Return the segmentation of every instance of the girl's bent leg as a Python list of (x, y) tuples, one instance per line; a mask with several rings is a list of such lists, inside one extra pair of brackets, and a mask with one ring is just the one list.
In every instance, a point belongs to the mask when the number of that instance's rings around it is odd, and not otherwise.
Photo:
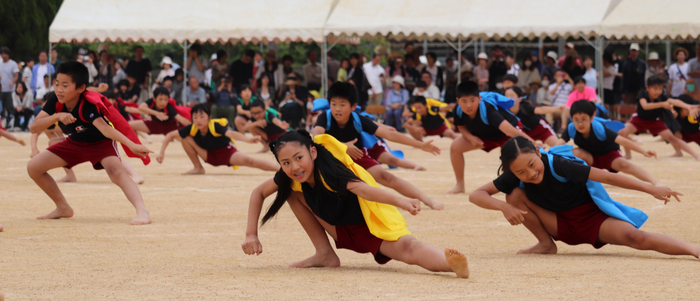
[(476, 149), (477, 148), (462, 135), (460, 133), (457, 138), (455, 138), (451, 145), (450, 150), (450, 156), (451, 162), (456, 179), (456, 185), (447, 193), (449, 194), (465, 193), (464, 172), (465, 164), (464, 153), (468, 151)]
[(144, 183), (145, 179), (139, 175), (133, 167), (133, 166), (129, 164), (126, 160), (122, 160), (122, 164), (125, 170), (134, 182), (140, 185)]
[(326, 233), (327, 232), (335, 239), (336, 237), (335, 228), (319, 219), (313, 214), (306, 204), (302, 193), (293, 191), (287, 202), (298, 220), (311, 240), (316, 252), (314, 255), (304, 260), (291, 264), (290, 267), (308, 268), (309, 267), (340, 267), (340, 261), (333, 249)]
[(181, 142), (184, 150), (193, 164), (194, 168), (187, 172), (183, 173), (183, 175), (204, 174), (205, 170), (199, 160), (199, 157), (206, 161), (207, 157), (207, 152), (196, 144), (195, 140), (190, 136), (186, 136), (188, 137), (183, 138)]
[(100, 162), (112, 181), (114, 183), (120, 187), (129, 201), (133, 205), (136, 210), (137, 214), (135, 218), (131, 222), (132, 225), (139, 225), (150, 224), (152, 221), (149, 212), (146, 207), (139, 189), (137, 185), (129, 176), (121, 161), (121, 159), (115, 156), (111, 156), (104, 159)]
[(526, 219), (522, 224), (538, 239), (538, 243), (530, 248), (519, 250), (517, 254), (556, 254), (557, 248), (551, 236), (557, 234), (557, 218), (555, 213), (544, 209), (531, 202), (527, 197), (523, 189), (519, 188), (515, 188), (506, 198), (507, 203), (519, 209), (528, 212), (522, 216)]
[(637, 229), (632, 225), (626, 222), (611, 217), (604, 221), (599, 230), (598, 240), (604, 243), (623, 245), (640, 250), (651, 250), (670, 255), (691, 255), (697, 258), (700, 256), (700, 247), (688, 243), (667, 235), (647, 232)]
[(623, 158), (618, 158), (612, 161), (611, 166), (614, 170), (632, 175), (639, 179), (650, 183), (653, 185), (659, 185), (660, 181), (652, 176), (647, 171), (640, 167), (630, 162)]
[(389, 152), (383, 152), (379, 157), (377, 161), (380, 163), (403, 168), (417, 170), (421, 171), (426, 170), (426, 168), (410, 161), (409, 160), (401, 159), (395, 156)]
[(413, 265), (417, 265), (434, 272), (455, 272), (459, 277), (468, 278), (469, 274), (468, 266), (466, 256), (456, 250), (452, 249), (441, 250), (420, 241), (411, 235), (407, 235), (400, 238), (396, 241), (384, 241), (380, 247), (380, 252), (388, 257)]
[(239, 151), (238, 151), (232, 155), (230, 159), (230, 164), (235, 165), (246, 166), (256, 168), (267, 171), (279, 171), (279, 165), (269, 161), (258, 159), (253, 158)]
[(46, 171), (56, 168), (62, 167), (68, 165), (65, 161), (53, 153), (45, 150), (40, 153), (30, 160), (27, 166), (27, 170), (29, 175), (42, 190), (52, 199), (56, 206), (56, 209), (47, 215), (36, 217), (39, 219), (51, 219), (68, 218), (72, 217), (74, 213), (72, 209), (61, 192), (53, 178)]

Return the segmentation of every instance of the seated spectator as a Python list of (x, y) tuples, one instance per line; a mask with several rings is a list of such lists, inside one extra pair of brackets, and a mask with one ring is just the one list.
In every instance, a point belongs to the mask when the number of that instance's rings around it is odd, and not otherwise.
[[(208, 67), (208, 63), (206, 57), (202, 57), (201, 44), (195, 43), (190, 47), (188, 57), (185, 66), (187, 70), (188, 77), (195, 77), (201, 85), (208, 86), (209, 84), (205, 81), (205, 77), (204, 72)], [(172, 61), (170, 57), (167, 57), (170, 64), (172, 68)], [(165, 56), (162, 61), (166, 61), (166, 57)], [(168, 76), (172, 76), (175, 74), (168, 74)], [(163, 65), (163, 62), (160, 64)]]
[[(566, 104), (569, 95), (572, 90), (572, 85), (570, 82), (571, 80), (568, 75), (565, 71), (560, 69), (556, 71), (555, 76), (555, 82), (550, 84), (548, 91), (549, 96), (552, 101), (551, 104), (553, 106), (561, 106)], [(563, 131), (567, 125), (566, 115), (559, 113), (555, 113), (551, 116), (555, 120), (549, 120), (550, 124), (555, 125), (555, 121), (559, 121), (559, 127), (560, 131)]]
[(283, 97), (279, 102), (279, 110), (282, 116), (282, 120), (288, 123), (292, 128), (297, 129), (302, 127), (301, 121), (305, 116), (306, 109), (305, 102), (308, 97), (308, 90), (301, 87), (297, 78), (294, 74), (287, 75), (286, 87), (283, 93)]
[(116, 86), (121, 80), (125, 80), (126, 78), (126, 74), (124, 70), (123, 65), (124, 65), (123, 60), (120, 59), (114, 62), (114, 67), (113, 69), (114, 75), (112, 78), (113, 85), (116, 87)]
[(593, 63), (593, 59), (589, 56), (585, 56), (583, 60), (583, 64), (585, 72), (583, 76), (583, 78), (586, 82), (586, 86), (593, 88), (594, 90), (597, 89), (598, 85), (598, 74), (596, 69), (592, 67)]
[(535, 79), (530, 83), (529, 90), (530, 92), (528, 96), (528, 99), (532, 104), (536, 106), (540, 104), (541, 100), (543, 100), (545, 97), (546, 92), (542, 85), (541, 81), (539, 79)]
[(53, 85), (49, 85), (49, 75), (45, 74), (43, 79), (44, 83), (44, 86), (37, 89), (36, 98), (35, 116), (40, 112), (43, 106), (43, 105), (47, 99), (45, 99), (45, 95), (49, 92), (55, 91), (54, 90)]
[(426, 71), (421, 73), (421, 81), (425, 82), (426, 87), (424, 91), (419, 91), (419, 89), (415, 89), (412, 95), (417, 97), (418, 95), (423, 96), (426, 98), (430, 98), (440, 100), (440, 91), (437, 86), (432, 83), (432, 78), (430, 73)]
[[(163, 79), (166, 77), (171, 76), (175, 76), (175, 71), (172, 67), (173, 62), (171, 58), (167, 56), (164, 56), (160, 64), (161, 68), (162, 68), (159, 73), (156, 79), (156, 83), (158, 84), (162, 83)], [(195, 77), (193, 74), (191, 77)]]
[(200, 87), (198, 79), (195, 77), (190, 77), (186, 91), (186, 106), (192, 107), (197, 104), (202, 103), (207, 103), (207, 97), (206, 93), (204, 89)]
[(477, 57), (478, 61), (478, 65), (473, 69), (473, 73), (477, 83), (480, 91), (488, 91), (489, 85), (489, 71), (487, 67), (488, 61), (488, 56), (485, 52), (480, 52)]
[(556, 63), (557, 61), (557, 53), (553, 51), (549, 51), (544, 59), (544, 60), (546, 64), (543, 68), (543, 71), (541, 75), (544, 77), (545, 75), (552, 79), (559, 68)]
[(212, 74), (212, 79), (216, 87), (220, 84), (220, 81), (224, 74), (228, 73), (230, 66), (227, 60), (227, 55), (226, 51), (222, 49), (222, 50), (217, 51), (216, 56), (217, 63), (212, 65), (212, 70), (213, 76)]
[(271, 78), (274, 73), (268, 72), (263, 72), (257, 80), (257, 84), (258, 88), (256, 92), (256, 96), (264, 102), (267, 108), (273, 107), (273, 101), (276, 96), (276, 91), (275, 87), (271, 84)]
[[(235, 104), (236, 108), (236, 112), (235, 123), (236, 129), (241, 133), (245, 133), (245, 129), (251, 121), (252, 117), (252, 114), (250, 110), (252, 103), (257, 100), (257, 97), (253, 96), (253, 92), (251, 87), (247, 85), (241, 85), (238, 98)], [(225, 78), (222, 78), (222, 85), (224, 82)]]
[(524, 67), (519, 72), (517, 85), (522, 88), (525, 94), (530, 94), (530, 85), (535, 79), (540, 81), (540, 75), (538, 70), (534, 64), (533, 64), (531, 56), (526, 56), (523, 63)]
[[(438, 89), (438, 91), (442, 91), (445, 85), (444, 82), (444, 69), (436, 64), (437, 62), (437, 57), (436, 53), (432, 52), (428, 52), (426, 55), (427, 62), (426, 66), (422, 70), (422, 72), (428, 72), (431, 76), (431, 81)], [(438, 98), (433, 98), (439, 100), (439, 96)]]
[(172, 85), (174, 78), (170, 76), (163, 78), (161, 85), (159, 86), (162, 87), (166, 88), (169, 92), (170, 94), (168, 95), (172, 95)]
[(519, 76), (520, 70), (520, 66), (515, 61), (514, 55), (513, 54), (509, 52), (505, 52), (506, 57), (505, 59), (505, 63), (507, 70), (506, 74), (510, 74), (515, 76)]
[(410, 97), (408, 91), (404, 87), (404, 81), (403, 77), (397, 75), (392, 78), (393, 89), (387, 91), (385, 100), (386, 116), (385, 124), (393, 127), (402, 133), (404, 130), (402, 126), (402, 114), (407, 103)]
[(139, 85), (138, 86), (136, 78), (135, 76), (131, 74), (127, 74), (128, 89), (127, 90), (125, 94), (123, 100), (127, 101), (128, 102), (136, 102), (139, 98), (141, 93), (141, 89)]
[(224, 118), (228, 119), (228, 125), (235, 125), (235, 121), (237, 110), (238, 101), (236, 91), (232, 86), (232, 82), (226, 74), (221, 80), (221, 84), (217, 88), (213, 94), (213, 104), (211, 108), (211, 112), (212, 118)]
[(178, 104), (179, 105), (185, 105), (182, 103), (183, 99), (182, 98), (184, 86), (184, 71), (181, 69), (176, 69), (175, 74), (170, 91), (171, 91), (170, 97), (174, 99)]
[[(20, 127), (22, 131), (26, 131), (28, 127), (30, 119), (34, 115), (33, 105), (34, 97), (31, 91), (29, 91), (23, 81), (18, 81), (15, 86), (15, 89), (12, 94), (12, 99), (14, 118), (14, 127)], [(24, 121), (20, 124), (20, 120), (23, 115)]]
[(574, 88), (572, 92), (568, 96), (566, 104), (566, 108), (570, 108), (572, 104), (576, 101), (581, 100), (587, 100), (592, 102), (596, 102), (598, 98), (597, 97), (595, 89), (591, 87), (587, 86), (586, 81), (582, 76), (580, 76), (574, 79)]
[(338, 70), (337, 77), (337, 81), (342, 82), (346, 82), (348, 79), (348, 71), (350, 64), (348, 59), (343, 59), (341, 62), (340, 68)]

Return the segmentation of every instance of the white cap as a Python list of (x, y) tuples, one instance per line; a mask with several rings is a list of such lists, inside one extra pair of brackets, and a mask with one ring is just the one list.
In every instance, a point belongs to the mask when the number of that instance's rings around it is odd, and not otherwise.
[(167, 56), (164, 56), (160, 64), (161, 66), (165, 64), (167, 64), (171, 66), (172, 68), (173, 63), (171, 58)]
[(641, 50), (640, 49), (639, 44), (637, 43), (632, 43), (630, 46), (629, 50), (632, 51), (632, 50), (637, 51)]
[(214, 52), (210, 58), (210, 62), (215, 61), (213, 60), (217, 60), (217, 54), (215, 53)]
[(488, 60), (488, 55), (484, 52), (480, 52), (477, 57), (477, 59), (481, 59)]
[(553, 59), (556, 63), (558, 57), (557, 53), (553, 51), (549, 51), (546, 56)]
[(392, 82), (398, 83), (402, 86), (405, 86), (404, 79), (402, 76), (398, 75), (397, 75), (392, 78)]
[(574, 44), (570, 42), (568, 42), (567, 44), (566, 42), (566, 47), (573, 49), (574, 48)]
[(648, 58), (648, 60), (659, 60), (659, 56), (657, 52), (650, 52)]

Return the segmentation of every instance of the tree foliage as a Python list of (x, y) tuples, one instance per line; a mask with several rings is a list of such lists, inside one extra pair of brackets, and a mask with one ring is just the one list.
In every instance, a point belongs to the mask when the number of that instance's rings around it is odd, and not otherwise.
[(48, 50), (48, 29), (55, 16), (57, 11), (63, 0), (2, 0), (0, 6), (0, 46), (5, 46), (11, 49), (11, 58), (17, 60), (24, 60), (25, 57), (30, 56), (36, 59), (40, 50)]

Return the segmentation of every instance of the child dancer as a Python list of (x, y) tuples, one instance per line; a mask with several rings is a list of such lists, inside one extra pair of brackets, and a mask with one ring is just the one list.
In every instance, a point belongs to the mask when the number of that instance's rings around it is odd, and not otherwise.
[(240, 132), (244, 133), (247, 131), (254, 135), (262, 137), (263, 149), (259, 152), (265, 152), (269, 150), (268, 146), (269, 142), (275, 141), (278, 137), (290, 129), (289, 124), (286, 122), (281, 120), (278, 112), (271, 108), (266, 108), (263, 101), (255, 99), (248, 107), (250, 114), (250, 121), (247, 122)]
[(481, 149), (487, 152), (501, 146), (511, 137), (522, 136), (527, 139), (532, 140), (528, 135), (520, 131), (520, 122), (511, 112), (497, 104), (511, 100), (499, 94), (491, 92), (479, 93), (478, 85), (470, 80), (460, 84), (457, 88), (457, 106), (454, 111), (455, 124), (461, 134), (451, 143), (450, 156), (457, 183), (448, 193), (453, 194), (465, 192), (464, 175), (464, 153), (472, 150)]
[(418, 141), (422, 141), (423, 137), (435, 135), (454, 139), (458, 136), (449, 127), (444, 115), (452, 109), (455, 105), (450, 105), (431, 99), (429, 104), (425, 97), (421, 96), (413, 96), (408, 103), (414, 113), (403, 125), (406, 130)]
[[(656, 76), (648, 77), (646, 91), (641, 92), (638, 97), (637, 116), (632, 117), (626, 124), (624, 129), (620, 130), (618, 134), (626, 138), (631, 134), (638, 134), (647, 130), (654, 136), (658, 135), (670, 143), (675, 147), (679, 148), (693, 156), (696, 160), (700, 160), (700, 155), (691, 149), (687, 143), (677, 137), (667, 128), (662, 119), (663, 111), (672, 109), (672, 106), (683, 108), (688, 110), (692, 116), (697, 117), (698, 113), (698, 106), (691, 106), (678, 99), (669, 98), (663, 94), (663, 89), (665, 81)], [(630, 149), (625, 148), (625, 157), (630, 160), (631, 156)]]
[[(121, 162), (115, 141), (120, 142), (129, 156), (141, 157), (145, 164), (149, 163), (148, 155), (151, 151), (140, 144), (135, 134), (120, 114), (111, 105), (107, 99), (97, 93), (85, 90), (88, 83), (89, 73), (84, 64), (77, 62), (65, 62), (58, 67), (55, 88), (56, 97), (49, 99), (30, 127), (31, 133), (38, 134), (57, 122), (62, 131), (68, 134), (68, 139), (53, 145), (30, 160), (27, 167), (29, 175), (37, 184), (55, 203), (57, 209), (46, 215), (37, 218), (42, 219), (71, 218), (74, 213), (52, 177), (46, 171), (60, 167), (72, 167), (84, 162), (91, 162), (95, 169), (105, 169), (111, 180), (120, 187), (137, 211), (137, 216), (131, 221), (132, 225), (149, 224), (151, 220), (137, 185), (130, 179)], [(114, 127), (108, 124), (105, 117), (109, 119)]]
[(234, 120), (235, 120), (235, 125), (237, 130), (242, 133), (245, 133), (247, 125), (251, 122), (252, 115), (251, 108), (251, 104), (258, 100), (257, 97), (253, 96), (251, 88), (246, 84), (240, 86), (238, 102), (239, 102), (236, 106), (237, 111), (237, 115)]
[(262, 220), (263, 224), (275, 215), (286, 201), (315, 246), (316, 254), (304, 260), (291, 264), (290, 267), (340, 267), (340, 260), (333, 250), (325, 233), (329, 233), (334, 240), (337, 248), (349, 249), (359, 253), (373, 253), (376, 263), (383, 264), (393, 259), (420, 266), (433, 272), (455, 272), (458, 277), (468, 278), (469, 274), (466, 256), (454, 249), (447, 248), (443, 251), (419, 241), (406, 229), (406, 222), (395, 207), (399, 207), (415, 215), (420, 211), (420, 203), (416, 200), (407, 199), (388, 193), (380, 188), (369, 173), (347, 156), (347, 146), (328, 135), (317, 135), (313, 141), (306, 130), (286, 132), (270, 146), (281, 167), (273, 179), (269, 179), (254, 190), (251, 196), (245, 242), (241, 246), (247, 255), (262, 254), (262, 246), (258, 238), (257, 224), (265, 198), (277, 192), (274, 202)]
[(0, 137), (4, 137), (11, 141), (15, 142), (23, 146), (27, 145), (26, 144), (24, 140), (18, 138), (14, 135), (8, 132), (7, 131), (1, 124), (0, 126)]
[(134, 130), (154, 135), (159, 134), (166, 135), (171, 132), (177, 130), (182, 126), (186, 126), (192, 124), (189, 120), (179, 114), (175, 106), (175, 101), (170, 99), (169, 92), (166, 88), (160, 87), (153, 90), (154, 97), (139, 105), (139, 111), (144, 114), (151, 115), (151, 120), (132, 120), (129, 123)]
[(596, 110), (595, 104), (587, 100), (580, 100), (573, 103), (570, 108), (572, 120), (567, 129), (559, 140), (557, 145), (562, 145), (572, 139), (579, 148), (573, 149), (573, 154), (577, 157), (583, 160), (590, 166), (612, 172), (623, 172), (634, 176), (643, 181), (649, 182), (653, 185), (659, 185), (660, 181), (652, 176), (645, 170), (628, 161), (621, 155), (619, 145), (638, 152), (642, 154), (646, 157), (656, 157), (655, 151), (647, 151), (632, 141), (622, 136), (609, 129), (599, 120), (594, 118)]
[[(602, 183), (645, 192), (666, 203), (673, 197), (677, 199), (682, 194), (665, 187), (648, 184), (635, 179), (588, 166), (579, 159), (573, 156), (570, 145), (551, 147), (548, 153), (536, 148), (530, 141), (521, 137), (515, 137), (504, 144), (501, 150), (501, 175), (495, 180), (475, 190), (470, 196), (471, 202), (485, 209), (501, 210), (508, 221), (513, 225), (523, 224), (540, 241), (531, 248), (520, 250), (518, 254), (554, 254), (558, 251), (553, 239), (572, 245), (589, 244), (599, 249), (606, 244), (624, 245), (641, 250), (652, 250), (671, 255), (685, 255), (700, 256), (700, 247), (690, 244), (669, 236), (637, 230), (647, 219), (647, 215), (638, 210), (616, 202), (609, 197)], [(505, 202), (492, 198), (499, 191), (507, 194)]]
[[(676, 118), (680, 125), (680, 130), (676, 136), (680, 133), (680, 138), (684, 141), (689, 144), (694, 142), (700, 146), (700, 126), (697, 119), (693, 117), (688, 109), (677, 107), (673, 107), (676, 112)], [(694, 105), (692, 106), (699, 104), (692, 97), (686, 94), (678, 96), (680, 100), (689, 105)]]
[(313, 133), (317, 135), (327, 133), (348, 146), (347, 151), (351, 158), (371, 174), (381, 184), (395, 190), (406, 197), (416, 198), (433, 209), (440, 209), (445, 208), (443, 204), (434, 200), (408, 182), (395, 176), (382, 168), (377, 162), (368, 156), (361, 134), (365, 132), (388, 140), (418, 148), (430, 153), (439, 154), (440, 149), (430, 143), (433, 141), (421, 142), (394, 131), (389, 131), (382, 127), (378, 127), (372, 120), (353, 112), (356, 106), (358, 98), (357, 88), (349, 83), (336, 82), (329, 88), (328, 97), (330, 101), (330, 110), (318, 117)]
[(182, 140), (182, 146), (195, 167), (182, 175), (197, 174), (204, 174), (205, 171), (199, 159), (200, 158), (213, 166), (233, 166), (234, 170), (241, 166), (247, 166), (269, 171), (278, 171), (278, 165), (268, 161), (252, 158), (236, 149), (233, 139), (253, 143), (259, 142), (261, 138), (257, 136), (250, 138), (241, 133), (228, 129), (227, 125), (227, 119), (212, 119), (210, 109), (207, 104), (197, 104), (191, 109), (193, 123), (178, 130), (168, 134), (163, 142), (160, 154), (156, 157), (159, 163), (163, 162), (167, 146), (173, 139)]
[(527, 100), (523, 100), (524, 93), (520, 87), (516, 86), (512, 86), (505, 91), (505, 96), (514, 100), (514, 106), (509, 110), (519, 118), (523, 126), (523, 132), (536, 141), (541, 141), (545, 144), (552, 146), (556, 145), (558, 138), (555, 132), (547, 121), (538, 115), (543, 115), (558, 112), (564, 112), (565, 108), (564, 106), (551, 107), (552, 106), (543, 106), (535, 107)]

